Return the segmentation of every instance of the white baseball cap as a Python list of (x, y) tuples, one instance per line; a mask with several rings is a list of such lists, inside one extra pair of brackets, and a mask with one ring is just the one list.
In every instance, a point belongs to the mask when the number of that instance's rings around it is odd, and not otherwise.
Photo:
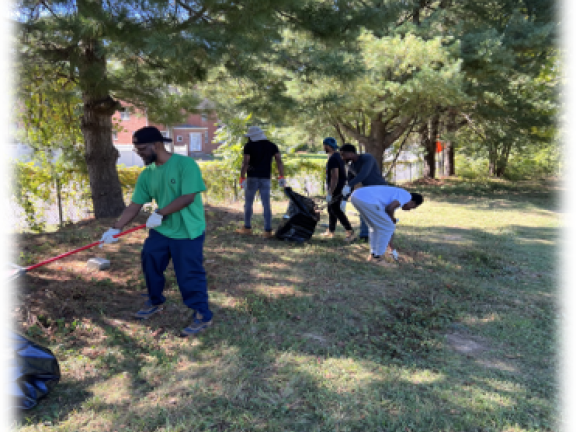
[(256, 126), (251, 126), (246, 134), (243, 136), (249, 138), (253, 141), (255, 141), (266, 140), (267, 138), (262, 129)]

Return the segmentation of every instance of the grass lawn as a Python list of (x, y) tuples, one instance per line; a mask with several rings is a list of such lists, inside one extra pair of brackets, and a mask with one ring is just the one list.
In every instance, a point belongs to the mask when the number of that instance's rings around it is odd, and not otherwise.
[[(191, 313), (182, 305), (172, 269), (168, 269), (167, 310), (143, 323), (130, 318), (144, 301), (145, 286), (138, 260), (145, 231), (126, 236), (116, 245), (85, 251), (38, 269), (21, 278), (14, 315), (22, 332), (53, 350), (62, 368), (62, 382), (35, 408), (20, 415), (18, 425), (20, 431), (404, 431), (507, 431), (553, 431), (557, 425), (557, 247), (559, 220), (556, 183), (549, 180), (519, 183), (446, 181), (408, 185), (409, 190), (423, 192), (425, 205), (411, 212), (400, 212), (396, 240), (401, 261), (384, 267), (365, 262), (369, 250), (366, 244), (345, 245), (341, 226), (334, 241), (321, 238), (322, 227), (308, 244), (296, 245), (233, 233), (242, 219), (242, 203), (205, 206), (208, 226), (205, 254), (214, 326), (194, 339), (180, 339), (176, 335), (188, 322)], [(31, 264), (99, 239), (111, 222), (91, 220), (44, 235), (22, 235), (19, 241), (20, 265)], [(86, 261), (95, 255), (111, 259), (111, 270), (96, 273), (86, 270)], [(279, 223), (287, 202), (275, 203), (275, 227)], [(261, 207), (255, 207), (255, 232), (262, 226)]]

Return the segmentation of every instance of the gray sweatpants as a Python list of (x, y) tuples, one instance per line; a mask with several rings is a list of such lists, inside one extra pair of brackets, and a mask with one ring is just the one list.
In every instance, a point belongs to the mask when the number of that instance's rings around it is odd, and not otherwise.
[(361, 200), (353, 194), (351, 197), (351, 201), (362, 217), (368, 226), (371, 253), (377, 256), (384, 255), (395, 229), (395, 225), (390, 218), (381, 205), (369, 203)]

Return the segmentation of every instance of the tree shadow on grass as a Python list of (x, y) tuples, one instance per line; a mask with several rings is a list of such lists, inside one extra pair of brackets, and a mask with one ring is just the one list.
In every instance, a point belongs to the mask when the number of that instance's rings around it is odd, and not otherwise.
[(534, 212), (542, 211), (547, 214), (551, 211), (556, 211), (560, 205), (560, 198), (561, 186), (557, 180), (536, 180), (519, 182), (479, 181), (467, 181), (460, 179), (443, 179), (438, 181), (439, 184), (426, 185), (417, 181), (412, 183), (403, 184), (398, 186), (413, 192), (422, 193), (425, 199), (430, 198), (437, 202), (465, 205), (471, 204), (476, 205), (480, 203), (488, 208), (503, 211), (515, 211), (520, 210)]
[[(128, 318), (141, 301), (141, 291), (132, 283), (77, 282), (74, 272), (56, 281), (48, 278), (54, 270), (43, 270), (28, 281), (40, 312), (56, 319), (62, 315), (62, 303), (68, 301), (67, 320), (87, 318), (94, 330), (75, 330), (57, 339), (69, 350), (91, 352), (97, 332), (101, 337), (93, 359), (85, 361), (102, 371), (93, 378), (64, 380), (29, 416), (32, 425), (50, 417), (56, 425), (64, 424), (84, 409), (100, 415), (100, 430), (156, 430), (169, 425), (174, 430), (358, 430), (469, 430), (518, 423), (522, 428), (551, 422), (547, 403), (548, 391), (539, 390), (541, 381), (527, 377), (534, 366), (515, 359), (517, 372), (479, 366), (477, 362), (448, 348), (443, 334), (470, 307), (480, 323), (465, 325), (473, 333), (482, 326), (483, 311), (472, 306), (485, 299), (487, 286), (504, 276), (500, 273), (508, 264), (505, 254), (477, 263), (474, 251), (482, 251), (498, 237), (478, 230), (437, 230), (433, 235), (417, 229), (403, 235), (408, 254), (426, 253), (425, 265), (415, 260), (396, 267), (375, 269), (362, 260), (367, 247), (333, 247), (336, 243), (317, 242), (296, 246), (256, 237), (249, 239), (234, 235), (228, 220), (240, 215), (225, 213), (212, 229), (222, 228), (206, 242), (207, 271), (215, 315), (215, 326), (194, 340), (177, 342), (175, 334), (187, 320), (177, 289), (168, 286), (168, 311), (149, 321), (134, 324)], [(547, 229), (528, 229), (518, 254), (554, 233)], [(525, 304), (515, 305), (514, 298), (525, 294), (520, 287), (505, 287), (511, 295), (502, 297), (506, 306), (518, 313)], [(113, 389), (116, 380), (125, 393), (95, 396), (94, 384)], [(458, 235), (470, 241), (465, 245), (441, 243), (443, 235)], [(479, 266), (486, 271), (475, 276), (460, 262), (469, 256), (470, 266)], [(522, 354), (522, 347), (499, 346), (499, 353)], [(84, 297), (74, 299), (81, 283)], [(442, 249), (445, 259), (431, 259)], [(552, 253), (551, 245), (543, 253)]]

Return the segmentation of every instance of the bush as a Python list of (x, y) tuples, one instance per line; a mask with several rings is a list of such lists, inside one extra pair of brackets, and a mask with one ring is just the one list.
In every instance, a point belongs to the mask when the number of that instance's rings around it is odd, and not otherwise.
[[(226, 169), (226, 165), (218, 161), (199, 162), (199, 164), (207, 190), (205, 196), (206, 201), (211, 200), (217, 201), (235, 199), (235, 193), (236, 179), (239, 178), (240, 172), (238, 172), (236, 176), (222, 175), (222, 171)], [(289, 155), (283, 157), (286, 178), (308, 178), (314, 182), (323, 183), (324, 179), (325, 160), (309, 160), (295, 156)], [(285, 196), (275, 179), (279, 176), (275, 162), (273, 163), (272, 174), (272, 197), (281, 199)]]
[(144, 167), (132, 166), (134, 167), (128, 167), (122, 164), (117, 167), (119, 178), (124, 195), (132, 193), (135, 187), (137, 179), (141, 172), (143, 171)]
[(42, 232), (45, 228), (45, 224), (42, 220), (44, 214), (43, 209), (35, 203), (49, 201), (51, 198), (50, 188), (52, 184), (52, 180), (49, 172), (45, 169), (38, 169), (33, 162), (14, 162), (11, 167), (13, 183), (13, 190), (15, 199), (23, 209), (28, 227), (35, 232)]
[(489, 177), (488, 172), (488, 161), (486, 158), (482, 158), (472, 159), (468, 157), (461, 155), (455, 154), (455, 172), (457, 176), (462, 178), (471, 180), (476, 179), (484, 179)]

